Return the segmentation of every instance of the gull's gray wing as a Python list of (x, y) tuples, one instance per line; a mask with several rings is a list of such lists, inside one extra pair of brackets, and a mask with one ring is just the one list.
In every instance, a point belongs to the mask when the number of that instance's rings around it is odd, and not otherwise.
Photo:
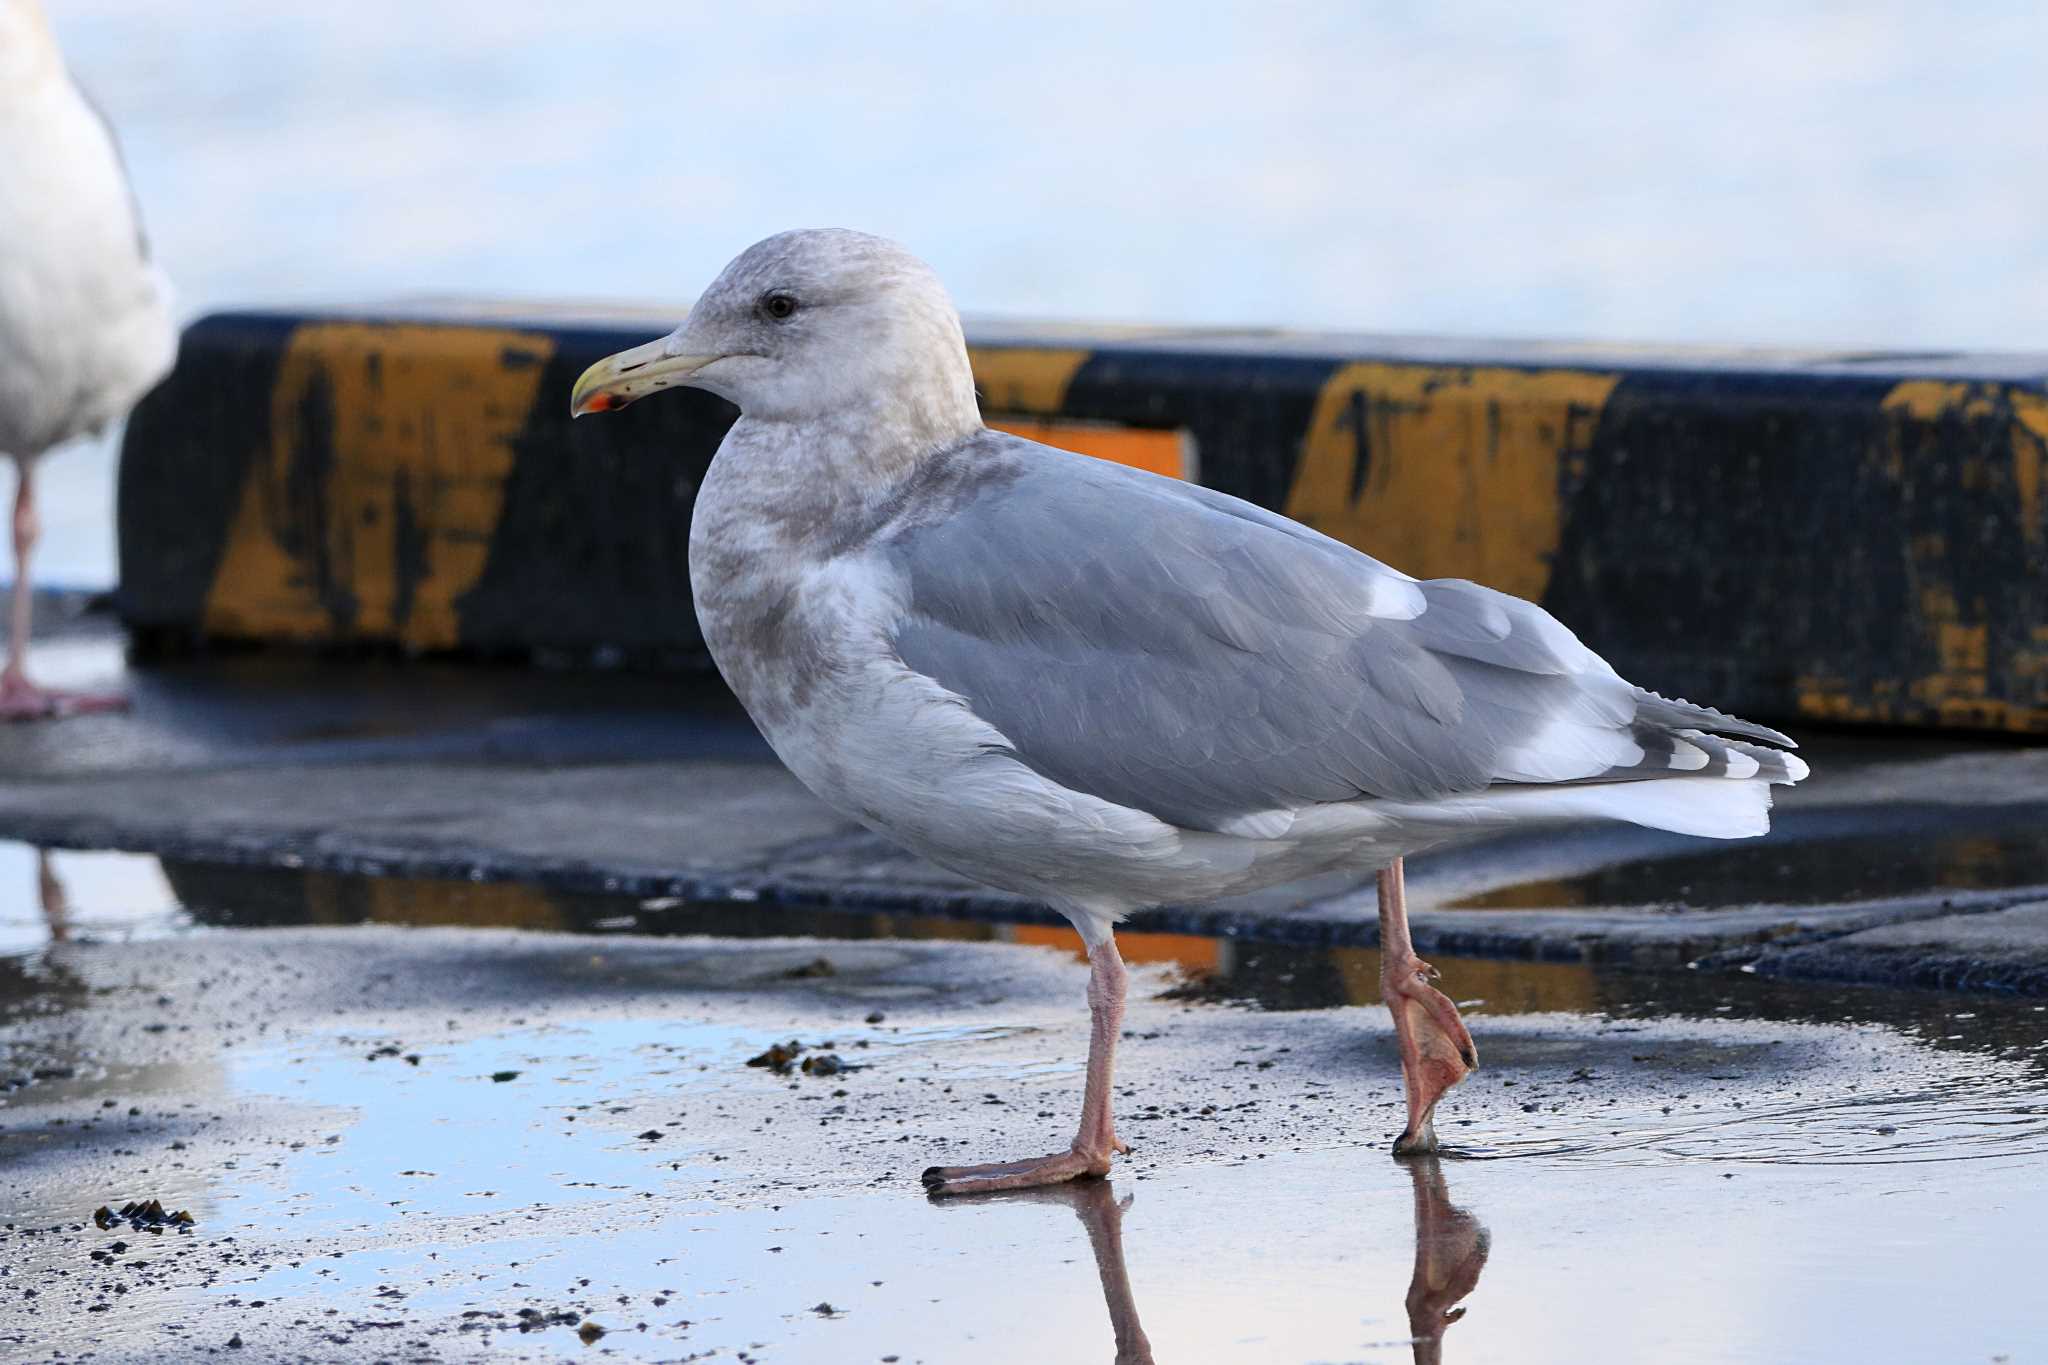
[(1416, 581), (1304, 526), (1225, 494), (988, 432), (941, 456), (888, 510), (876, 542), (908, 589), (894, 644), (904, 662), (962, 697), (1006, 738), (1020, 760), (1062, 784), (1190, 828), (1257, 834), (1304, 805), (1371, 797), (1416, 800), (1482, 789), (1496, 782), (1567, 782), (1728, 770), (1731, 750), (1769, 754), (1699, 735), (1717, 727), (1778, 743), (1782, 735), (1634, 689), (1541, 608), (1462, 580)]

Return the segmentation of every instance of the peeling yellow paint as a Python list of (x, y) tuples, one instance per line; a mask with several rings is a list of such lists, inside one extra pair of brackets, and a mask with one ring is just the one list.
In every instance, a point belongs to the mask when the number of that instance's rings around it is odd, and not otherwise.
[[(1924, 721), (1931, 718), (1946, 726), (2038, 732), (2048, 728), (2048, 708), (2040, 697), (2009, 700), (1990, 696), (1992, 675), (2023, 683), (2045, 671), (2040, 653), (2024, 649), (1993, 659), (1986, 603), (1961, 599), (1952, 580), (1947, 538), (1931, 533), (1914, 537), (1907, 545), (1906, 561), (1919, 611), (1916, 625), (1932, 648), (1937, 662), (1934, 671), (1907, 681), (1901, 705), (1855, 706), (1841, 686), (1802, 688), (1801, 709), (1808, 714), (1841, 720)], [(1909, 454), (1918, 449), (1927, 425), (1943, 421), (2002, 425), (2011, 468), (1995, 453), (2000, 445), (1997, 425), (1987, 425), (1983, 443), (1961, 451), (1955, 475), (1962, 490), (1995, 495), (2009, 487), (2028, 555), (2038, 557), (2043, 550), (2042, 499), (2043, 449), (2048, 446), (2048, 398), (2009, 386), (1937, 380), (1899, 382), (1886, 394), (1881, 407), (1896, 419), (1891, 438), (1878, 456), (1887, 470), (1902, 479)]]
[(1465, 577), (1531, 600), (1542, 597), (1563, 532), (1560, 474), (1585, 455), (1602, 408), (1619, 376), (1581, 371), (1403, 365), (1371, 362), (1346, 365), (1323, 387), (1284, 509), (1288, 514), (1418, 577)]
[(284, 351), (270, 406), (271, 447), (253, 462), (206, 604), (205, 628), (217, 635), (305, 640), (390, 640), (415, 649), (450, 648), (460, 643), (456, 605), (483, 572), (514, 460), (513, 441), (525, 423), (554, 341), (545, 335), (512, 330), (356, 323), (315, 323), (297, 328)]
[(1931, 421), (1946, 416), (1969, 419), (1986, 417), (1996, 412), (1996, 401), (1993, 391), (1980, 384), (1941, 380), (1907, 380), (1894, 385), (1881, 404), (1885, 410), (1921, 421)]
[[(1958, 672), (1973, 672), (1981, 675), (1988, 665), (1988, 627), (1982, 625), (1970, 626), (1945, 621), (1941, 626), (1938, 640), (1943, 668)], [(1982, 690), (1980, 676), (1978, 691)]]
[(1087, 349), (971, 348), (969, 354), (975, 382), (987, 411), (1049, 418), (1059, 415), (1071, 380), (1093, 352)]
[(2048, 734), (2048, 707), (1976, 696), (1925, 695), (1929, 679), (1912, 683), (1913, 700), (1903, 703), (1881, 696), (1859, 696), (1838, 679), (1821, 680), (1809, 677), (1799, 680), (1796, 703), (1798, 713), (1805, 718), (1841, 723), (1886, 725), (1935, 723), (1946, 728), (2002, 731), (2021, 734)]
[(2043, 485), (2044, 469), (2048, 469), (2048, 395), (2015, 392), (2013, 396), (2014, 425), (2012, 435), (2014, 484), (2019, 504), (2020, 523), (2028, 545), (2038, 553), (2048, 546), (2048, 521), (2044, 521)]

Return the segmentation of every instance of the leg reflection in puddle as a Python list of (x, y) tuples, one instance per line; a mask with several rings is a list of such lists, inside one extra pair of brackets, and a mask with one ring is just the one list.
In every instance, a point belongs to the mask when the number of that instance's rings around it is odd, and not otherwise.
[(1115, 1365), (1155, 1365), (1151, 1346), (1140, 1324), (1125, 1263), (1122, 1239), (1122, 1217), (1133, 1201), (1132, 1195), (1118, 1201), (1111, 1180), (1096, 1177), (1061, 1185), (943, 1199), (934, 1193), (930, 1201), (941, 1208), (964, 1208), (985, 1203), (1026, 1203), (1066, 1206), (1073, 1211), (1086, 1230), (1096, 1264), (1115, 1340)]
[(1441, 1360), (1443, 1334), (1466, 1313), (1460, 1302), (1474, 1291), (1487, 1260), (1490, 1243), (1488, 1231), (1474, 1215), (1452, 1204), (1439, 1160), (1434, 1155), (1409, 1159), (1406, 1163), (1412, 1184), (1416, 1258), (1405, 1303), (1416, 1365), (1434, 1365)]
[[(1460, 1303), (1474, 1291), (1489, 1256), (1490, 1235), (1476, 1216), (1452, 1203), (1439, 1159), (1427, 1155), (1403, 1161), (1412, 1183), (1415, 1247), (1413, 1269), (1405, 1303), (1415, 1365), (1438, 1365), (1446, 1329), (1465, 1315)], [(1085, 1228), (1095, 1261), (1114, 1337), (1116, 1365), (1154, 1365), (1153, 1352), (1139, 1319), (1123, 1250), (1122, 1219), (1133, 1198), (1118, 1199), (1110, 1179), (1085, 1179), (1064, 1185), (931, 1201), (940, 1207), (958, 1209), (988, 1202), (1056, 1204), (1070, 1208)]]
[(52, 943), (63, 943), (70, 939), (69, 905), (64, 887), (54, 871), (48, 849), (37, 848), (37, 862), (38, 899)]

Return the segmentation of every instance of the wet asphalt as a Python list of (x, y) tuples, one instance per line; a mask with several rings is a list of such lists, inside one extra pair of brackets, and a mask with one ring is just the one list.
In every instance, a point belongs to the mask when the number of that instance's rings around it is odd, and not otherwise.
[[(533, 1360), (1044, 1361), (2032, 1360), (2048, 1333), (2030, 1270), (2048, 1200), (2048, 1009), (2027, 999), (1784, 983), (1749, 974), (1604, 972), (1578, 964), (1447, 963), (1447, 984), (1471, 1016), (1484, 1066), (1441, 1110), (1440, 1130), (1459, 1152), (1433, 1164), (1392, 1161), (1400, 1091), (1386, 1012), (1365, 1000), (1372, 954), (1136, 935), (1137, 983), (1120, 1059), (1117, 1122), (1133, 1149), (1108, 1182), (1039, 1196), (933, 1203), (915, 1181), (923, 1165), (1045, 1151), (1070, 1135), (1085, 1045), (1084, 968), (1071, 946), (1026, 928), (962, 926), (982, 941), (917, 937), (935, 926), (823, 917), (804, 938), (723, 935), (750, 907), (654, 906), (676, 932), (656, 937), (598, 915), (575, 931), (489, 927), (517, 910), (427, 886), (328, 888), (314, 899), (383, 898), (376, 916), (321, 926), (287, 896), (270, 926), (245, 894), (234, 923), (188, 908), (151, 859), (57, 858), (73, 894), (60, 942), (39, 909), (9, 901), (9, 925), (45, 935), (0, 963), (0, 1346), (11, 1360)], [(93, 1210), (151, 1198), (194, 1217), (190, 1227), (95, 1226)], [(748, 1061), (791, 1041), (802, 1046), (786, 1075)]]
[(0, 1359), (860, 1361), (2022, 1361), (2047, 1359), (2048, 1309), (2035, 1283), (2048, 1186), (2048, 750), (2001, 743), (1814, 735), (1819, 780), (1787, 796), (1770, 839), (1722, 848), (1630, 832), (1499, 840), (1415, 865), (1416, 934), (1472, 1022), (1483, 1068), (1439, 1110), (1443, 1160), (1395, 1163), (1400, 1087), (1364, 893), (1343, 883), (1142, 920), (1121, 936), (1136, 977), (1118, 1071), (1117, 1124), (1133, 1150), (1107, 1181), (1024, 1195), (934, 1203), (916, 1182), (925, 1165), (1039, 1154), (1071, 1136), (1087, 1032), (1079, 942), (1035, 907), (984, 895), (819, 815), (720, 698), (672, 678), (265, 657), (121, 664), (119, 637), (89, 618), (55, 630), (42, 657), (54, 683), (128, 685), (135, 713), (0, 734), (0, 831), (58, 847), (0, 842)]

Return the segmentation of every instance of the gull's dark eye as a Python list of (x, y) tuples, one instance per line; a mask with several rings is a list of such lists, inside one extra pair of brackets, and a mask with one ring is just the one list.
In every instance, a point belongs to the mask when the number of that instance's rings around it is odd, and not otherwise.
[(768, 318), (779, 321), (788, 319), (797, 311), (798, 301), (794, 296), (786, 291), (770, 291), (762, 297), (760, 309)]

